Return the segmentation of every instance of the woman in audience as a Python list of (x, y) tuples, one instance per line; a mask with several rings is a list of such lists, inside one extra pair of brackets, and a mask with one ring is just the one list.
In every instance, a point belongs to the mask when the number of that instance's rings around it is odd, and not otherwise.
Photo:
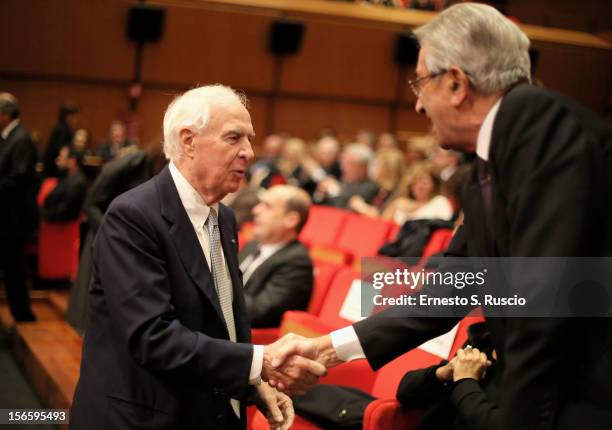
[(378, 151), (374, 164), (374, 169), (373, 174), (375, 182), (379, 185), (379, 191), (370, 204), (367, 204), (361, 196), (355, 195), (349, 201), (349, 208), (358, 213), (372, 217), (377, 217), (386, 207), (388, 203), (392, 200), (392, 196), (398, 191), (398, 186), (404, 174), (405, 170), (404, 154), (399, 149), (385, 149)]
[(298, 138), (289, 138), (286, 142), (283, 148), (281, 157), (278, 164), (279, 169), (285, 178), (288, 184), (303, 188), (310, 180), (310, 176), (301, 165), (302, 161), (307, 156), (306, 146), (303, 140)]
[(415, 166), (403, 179), (400, 188), (407, 190), (404, 194), (394, 199), (383, 212), (382, 217), (384, 219), (391, 220), (400, 225), (409, 220), (422, 219), (437, 219), (450, 220), (453, 215), (453, 209), (451, 204), (447, 198), (440, 194), (440, 180), (433, 172), (432, 166), (428, 163), (422, 163)]

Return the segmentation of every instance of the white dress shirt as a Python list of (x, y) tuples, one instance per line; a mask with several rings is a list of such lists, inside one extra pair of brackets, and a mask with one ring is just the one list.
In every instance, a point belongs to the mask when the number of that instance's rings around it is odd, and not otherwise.
[[(330, 333), (332, 344), (339, 359), (343, 361), (348, 361), (365, 358), (365, 354), (354, 329), (352, 325)], [(487, 114), (480, 128), (477, 139), (476, 150), (477, 155), (484, 160), (488, 162), (493, 127), (502, 99), (501, 97), (491, 108)]]
[[(210, 210), (210, 206), (204, 201), (200, 195), (186, 179), (172, 161), (169, 165), (170, 173), (178, 192), (180, 200), (183, 205), (192, 224), (210, 270), (210, 244), (208, 232), (204, 225), (208, 217)], [(254, 385), (259, 384), (263, 362), (263, 345), (254, 345), (253, 355), (249, 377), (249, 384)], [(227, 263), (224, 266), (225, 270), (221, 275), (231, 280)], [(216, 203), (211, 206), (219, 213), (219, 204)], [(222, 257), (226, 262), (225, 257), (221, 248)]]
[(279, 250), (287, 244), (283, 242), (275, 244), (263, 244), (259, 245), (259, 254), (255, 259), (253, 254), (248, 255), (243, 261), (240, 266), (240, 267), (243, 272), (243, 283), (245, 286), (248, 281), (257, 268), (261, 266), (268, 258), (274, 254)]

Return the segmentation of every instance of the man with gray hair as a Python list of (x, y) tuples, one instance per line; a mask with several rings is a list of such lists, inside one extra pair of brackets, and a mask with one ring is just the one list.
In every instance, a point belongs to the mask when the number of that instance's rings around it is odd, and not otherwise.
[(227, 194), (236, 191), (253, 156), (251, 143), (254, 133), (244, 96), (227, 87), (215, 85), (193, 89), (176, 98), (167, 109), (164, 119), (164, 152), (171, 162), (159, 175), (115, 199), (107, 211), (94, 243), (88, 318), (84, 341), (80, 379), (74, 396), (71, 429), (242, 429), (246, 428), (246, 405), (252, 398), (276, 428), (288, 429), (293, 420), (293, 408), (289, 398), (264, 382), (274, 378), (277, 388), (299, 393), (326, 371), (317, 361), (295, 355), (285, 360), (286, 350), (306, 355), (315, 353), (295, 346), (297, 336), (288, 336), (268, 346), (250, 345), (250, 332), (237, 256), (237, 227), (233, 213), (219, 201)]
[(20, 111), (17, 99), (9, 93), (0, 93), (0, 201), (2, 205), (0, 212), (0, 271), (4, 276), (4, 284), (11, 314), (16, 322), (34, 321), (35, 318), (31, 310), (29, 297), (26, 284), (25, 251), (26, 236), (30, 231), (30, 222), (35, 217), (34, 184), (36, 157), (36, 149), (27, 130), (20, 123)]
[[(612, 134), (609, 126), (575, 102), (552, 92), (531, 86), (527, 37), (515, 24), (487, 5), (464, 3), (450, 7), (427, 24), (414, 31), (421, 46), (414, 80), (409, 83), (417, 98), (416, 111), (429, 117), (438, 141), (445, 148), (478, 155), (463, 190), (464, 224), (456, 233), (446, 255), (464, 257), (603, 257), (612, 255)], [(473, 378), (458, 379), (452, 386), (451, 401), (467, 413), (461, 417), (467, 428), (492, 429), (612, 429), (612, 318), (556, 318), (541, 314), (530, 318), (502, 317), (490, 318), (492, 306), (482, 306), (498, 359), (500, 376), (499, 397), (491, 400), (500, 407), (486, 410), (476, 400), (481, 389)], [(330, 367), (356, 358), (366, 358), (375, 370), (426, 340), (450, 330), (474, 305), (448, 310), (443, 318), (432, 318), (432, 306), (411, 306), (391, 309), (312, 341), (318, 350), (320, 360)], [(514, 287), (517, 294), (541, 305), (554, 297), (555, 280), (536, 276)], [(452, 298), (459, 289), (436, 285), (421, 292)], [(578, 294), (589, 295), (588, 287)], [(481, 354), (474, 348), (470, 354)]]
[(377, 184), (369, 178), (369, 167), (374, 155), (372, 150), (364, 144), (357, 143), (353, 143), (346, 146), (341, 153), (340, 160), (341, 178), (338, 182), (334, 177), (329, 176), (320, 182), (314, 198), (318, 198), (325, 204), (342, 208), (348, 208), (348, 203), (352, 196), (360, 196), (366, 203), (370, 203), (377, 193), (379, 188)]

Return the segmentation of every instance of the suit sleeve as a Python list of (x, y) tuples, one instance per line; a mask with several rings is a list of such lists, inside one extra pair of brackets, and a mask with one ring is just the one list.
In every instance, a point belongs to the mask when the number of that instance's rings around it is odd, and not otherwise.
[(410, 371), (404, 375), (399, 384), (396, 395), (397, 400), (404, 406), (409, 409), (426, 409), (439, 402), (448, 396), (450, 385), (447, 385), (438, 380), (435, 374), (438, 368), (443, 366), (448, 362), (444, 361), (442, 363), (427, 368)]
[(460, 381), (453, 387), (450, 398), (452, 404), (467, 429), (474, 430), (502, 430), (500, 410), (497, 405), (488, 399), (486, 394), (479, 383), (472, 379), (465, 379)]
[(272, 275), (266, 281), (262, 289), (255, 295), (245, 294), (246, 305), (252, 325), (261, 327), (270, 326), (279, 321), (286, 310), (295, 309), (305, 309), (308, 304), (312, 290), (313, 278), (313, 268), (308, 256), (304, 255), (298, 259), (288, 260), (274, 271)]
[[(603, 213), (599, 205), (603, 195), (602, 159), (588, 131), (567, 108), (551, 96), (537, 94), (527, 97), (509, 99), (505, 109), (500, 109), (494, 135), (499, 137), (492, 149), (492, 166), (499, 179), (499, 195), (506, 200), (504, 204), (509, 222), (509, 253), (514, 257), (589, 256), (599, 235), (594, 230), (603, 223), (596, 217)], [(572, 363), (567, 362), (575, 347), (582, 337), (571, 335), (576, 324), (575, 319), (548, 318), (508, 318), (504, 351), (506, 367), (503, 379), (504, 389), (501, 402), (508, 428), (548, 429), (552, 427), (561, 403), (562, 384), (570, 383)], [(536, 273), (520, 273), (521, 281), (515, 292), (524, 295), (529, 294), (532, 301), (542, 300), (558, 291), (550, 279), (544, 279)]]
[[(371, 367), (376, 370), (403, 354), (419, 346), (424, 342), (447, 332), (465, 316), (470, 312), (473, 306), (462, 308), (458, 307), (453, 315), (434, 316), (435, 310), (424, 306), (410, 306), (410, 316), (405, 316), (405, 309), (401, 306), (396, 306), (376, 314), (354, 324), (355, 332)], [(453, 238), (446, 255), (453, 257), (465, 256), (466, 248), (464, 229), (460, 228)], [(457, 290), (452, 286), (445, 287), (434, 286), (430, 288), (424, 288), (424, 292), (437, 296), (451, 296), (457, 294)], [(440, 270), (446, 270), (445, 262), (441, 263)]]
[(128, 202), (121, 199), (112, 204), (98, 235), (94, 249), (95, 268), (104, 291), (104, 295), (112, 320), (112, 331), (116, 342), (126, 345), (134, 360), (141, 366), (153, 372), (170, 377), (183, 378), (187, 381), (201, 380), (203, 384), (210, 385), (212, 380), (232, 397), (239, 399), (250, 393), (248, 384), (254, 346), (210, 337), (187, 328), (177, 318), (171, 302), (172, 289), (169, 283), (165, 257), (155, 231), (144, 214)]

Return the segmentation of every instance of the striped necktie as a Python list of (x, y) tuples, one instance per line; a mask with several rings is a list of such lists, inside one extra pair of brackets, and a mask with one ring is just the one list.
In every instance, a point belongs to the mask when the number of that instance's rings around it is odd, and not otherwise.
[[(232, 303), (233, 299), (232, 282), (227, 271), (225, 269), (225, 264), (222, 253), (220, 241), (220, 232), (218, 224), (218, 217), (216, 211), (211, 207), (205, 226), (208, 232), (210, 245), (210, 264), (215, 287), (219, 300), (229, 337), (232, 342), (236, 342), (236, 331)], [(239, 418), (240, 416), (240, 410), (239, 401), (230, 398), (231, 407)]]

